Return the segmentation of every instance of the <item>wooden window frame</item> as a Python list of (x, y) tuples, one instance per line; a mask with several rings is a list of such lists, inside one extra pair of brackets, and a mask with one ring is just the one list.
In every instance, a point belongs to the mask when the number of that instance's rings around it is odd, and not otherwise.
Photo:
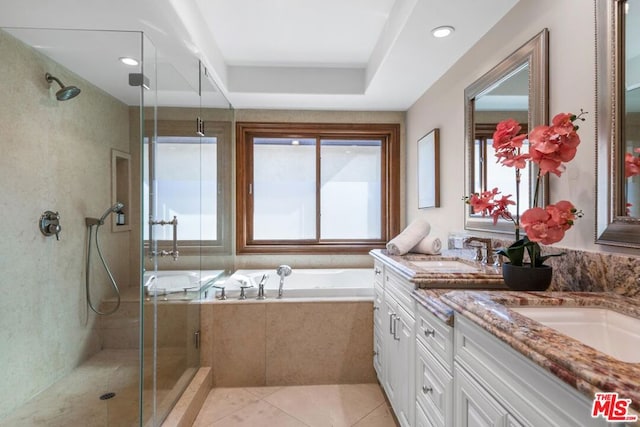
[[(231, 248), (230, 227), (226, 224), (231, 215), (231, 175), (232, 171), (230, 166), (231, 158), (232, 126), (230, 122), (216, 121), (206, 121), (206, 137), (213, 137), (217, 138), (217, 203), (217, 240), (190, 240), (178, 239), (179, 250), (181, 255), (190, 256), (209, 254), (231, 254)], [(194, 129), (194, 120), (157, 120), (157, 135), (161, 137), (168, 136), (196, 136)], [(171, 250), (174, 243), (170, 240), (157, 240), (158, 250)], [(147, 128), (147, 135), (153, 135), (153, 122), (149, 122)], [(144, 244), (145, 249), (149, 249), (149, 240), (145, 239)], [(154, 166), (150, 160), (150, 168)], [(180, 237), (180, 231), (178, 227), (178, 237)], [(149, 227), (145, 222), (144, 227)]]
[[(347, 124), (325, 123), (280, 123), (236, 122), (236, 254), (296, 253), (300, 254), (321, 253), (366, 253), (375, 248), (384, 248), (387, 241), (397, 234), (400, 228), (400, 124)], [(366, 139), (378, 139), (382, 141), (381, 152), (381, 239), (343, 240), (261, 240), (257, 241), (253, 239), (253, 196), (248, 192), (253, 180), (253, 161), (252, 140), (257, 137), (273, 138)], [(316, 230), (320, 227), (319, 217), (316, 217)], [(317, 198), (320, 191), (316, 190)]]

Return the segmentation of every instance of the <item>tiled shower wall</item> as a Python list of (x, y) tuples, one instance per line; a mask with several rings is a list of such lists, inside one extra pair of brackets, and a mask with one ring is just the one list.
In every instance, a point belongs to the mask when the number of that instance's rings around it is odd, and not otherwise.
[[(97, 318), (86, 310), (84, 285), (84, 269), (87, 233), (83, 218), (99, 216), (111, 203), (111, 149), (129, 151), (128, 110), (126, 106), (0, 30), (0, 164), (0, 206), (2, 213), (2, 243), (0, 247), (0, 293), (0, 365), (2, 369), (0, 393), (0, 417), (67, 373), (86, 357), (100, 349), (100, 338), (94, 327)], [(107, 225), (100, 230), (101, 246), (117, 280), (126, 285), (129, 272), (129, 232), (112, 233)], [(62, 229), (60, 240), (42, 235), (38, 228), (38, 221), (44, 210), (60, 211)], [(79, 86), (83, 91), (77, 98), (64, 102), (55, 100), (55, 87), (50, 88), (44, 77), (47, 71), (67, 84)], [(94, 263), (93, 278), (95, 286), (94, 300), (99, 301), (109, 287), (98, 263)]]

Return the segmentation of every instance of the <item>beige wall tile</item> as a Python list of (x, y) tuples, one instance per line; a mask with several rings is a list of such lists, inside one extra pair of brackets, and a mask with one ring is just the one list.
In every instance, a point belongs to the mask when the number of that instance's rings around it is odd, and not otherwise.
[(267, 334), (266, 349), (266, 385), (357, 383), (376, 382), (372, 362), (372, 337), (373, 333), (372, 304), (368, 302), (327, 302), (325, 303), (285, 303), (267, 304), (266, 319)]
[(214, 386), (219, 387), (244, 386), (256, 386), (265, 385), (265, 347), (266, 343), (265, 330), (265, 312), (267, 304), (216, 304), (213, 308), (213, 364)]
[[(0, 364), (5, 372), (0, 389), (0, 417), (52, 383), (101, 347), (95, 316), (86, 309), (84, 285), (84, 269), (87, 234), (84, 218), (99, 216), (111, 203), (111, 150), (129, 151), (128, 107), (64, 68), (0, 30), (0, 58), (3, 78), (0, 82), (0, 181), (2, 185), (1, 203), (9, 214), (3, 219), (3, 237), (5, 244), (0, 246), (0, 269), (3, 275), (0, 290), (4, 296), (0, 302), (0, 343), (11, 342), (0, 353)], [(128, 287), (130, 232), (113, 233), (106, 225), (100, 230), (101, 247), (119, 285)], [(62, 230), (59, 241), (42, 235), (37, 227), (39, 217), (46, 209), (60, 212)], [(67, 84), (79, 86), (83, 91), (77, 98), (64, 102), (55, 100), (55, 87), (50, 88), (44, 77), (48, 71)], [(96, 257), (92, 263), (92, 296), (97, 305), (103, 297), (112, 294), (104, 271)]]

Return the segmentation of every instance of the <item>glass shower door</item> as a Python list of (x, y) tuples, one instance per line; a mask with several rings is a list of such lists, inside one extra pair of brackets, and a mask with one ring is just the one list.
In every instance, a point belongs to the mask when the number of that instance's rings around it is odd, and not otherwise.
[[(148, 224), (144, 238), (147, 250), (145, 260), (147, 288), (143, 307), (145, 322), (145, 376), (144, 401), (150, 415), (144, 418), (155, 426), (161, 424), (182, 394), (199, 366), (197, 343), (200, 320), (198, 299), (201, 280), (199, 242), (201, 234), (201, 195), (200, 150), (201, 137), (198, 133), (197, 120), (199, 112), (198, 63), (196, 59), (191, 66), (186, 66), (187, 75), (179, 72), (170, 65), (159, 63), (157, 71), (159, 89), (155, 121), (147, 120), (146, 127), (153, 130), (153, 137), (146, 139), (144, 149), (145, 168), (148, 172), (145, 199), (148, 212), (144, 216)], [(163, 76), (171, 76), (171, 87), (164, 87)], [(174, 103), (179, 96), (180, 107), (166, 106)]]

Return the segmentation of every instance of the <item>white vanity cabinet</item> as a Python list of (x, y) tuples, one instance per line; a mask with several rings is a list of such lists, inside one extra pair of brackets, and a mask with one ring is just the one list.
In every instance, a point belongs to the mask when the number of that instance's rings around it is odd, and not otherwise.
[(414, 361), (415, 319), (414, 315), (415, 303), (411, 296), (413, 285), (376, 261), (374, 285), (375, 290), (374, 311), (374, 365), (379, 379), (385, 390), (398, 420), (402, 427), (414, 427)]
[(373, 311), (374, 329), (373, 343), (374, 347), (373, 352), (373, 364), (379, 380), (382, 385), (385, 381), (384, 361), (385, 355), (383, 317), (384, 319), (384, 284), (383, 277), (384, 265), (376, 261), (374, 269), (374, 296)]
[(416, 309), (415, 375), (416, 381), (415, 386), (416, 426), (418, 422), (418, 414), (423, 413), (427, 418), (430, 426), (437, 427), (449, 427), (453, 425), (453, 379), (452, 375), (453, 359), (453, 328), (439, 319), (418, 303)]
[(454, 370), (455, 384), (455, 402), (456, 426), (493, 426), (497, 427), (510, 426), (521, 426), (497, 400), (492, 397), (487, 391), (462, 368), (456, 363)]
[(454, 374), (455, 427), (479, 426), (571, 426), (580, 427), (603, 426), (608, 424), (601, 418), (595, 419), (591, 418), (591, 400), (537, 365), (496, 337), (463, 316), (456, 314), (455, 321), (454, 355), (455, 353)]

